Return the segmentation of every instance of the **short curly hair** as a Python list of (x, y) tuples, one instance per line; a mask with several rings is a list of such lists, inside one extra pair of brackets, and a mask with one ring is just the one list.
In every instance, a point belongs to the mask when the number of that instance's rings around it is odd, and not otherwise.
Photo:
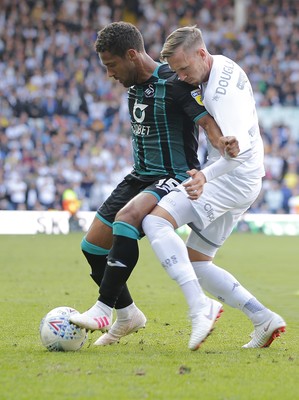
[(123, 57), (129, 49), (134, 49), (139, 52), (143, 52), (145, 50), (144, 45), (144, 41), (142, 36), (140, 32), (133, 24), (120, 21), (111, 23), (106, 26), (97, 33), (97, 38), (94, 45), (95, 49), (98, 54), (107, 51), (114, 55), (118, 56)]

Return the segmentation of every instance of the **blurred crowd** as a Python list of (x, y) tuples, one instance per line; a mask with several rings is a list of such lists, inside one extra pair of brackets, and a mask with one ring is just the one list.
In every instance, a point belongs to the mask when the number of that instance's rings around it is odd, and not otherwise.
[[(236, 20), (234, 0), (172, 0), (168, 1), (150, 0), (1, 0), (0, 23), (0, 210), (32, 210), (63, 209), (63, 193), (71, 188), (78, 197), (81, 210), (95, 210), (117, 184), (132, 168), (130, 126), (125, 89), (120, 84), (108, 79), (93, 48), (96, 32), (110, 22), (122, 20), (134, 23), (142, 32), (148, 52), (156, 61), (166, 36), (179, 26), (196, 24), (202, 29), (209, 51), (213, 54), (224, 54), (241, 64), (251, 79), (258, 107), (299, 107), (299, 2), (290, 0), (244, 0), (248, 5), (245, 19)], [(265, 145), (265, 158), (266, 174), (261, 195), (250, 211), (269, 213), (299, 213), (299, 131), (294, 133), (287, 124), (280, 123), (261, 130)], [(201, 140), (200, 156), (204, 159), (205, 143)]]

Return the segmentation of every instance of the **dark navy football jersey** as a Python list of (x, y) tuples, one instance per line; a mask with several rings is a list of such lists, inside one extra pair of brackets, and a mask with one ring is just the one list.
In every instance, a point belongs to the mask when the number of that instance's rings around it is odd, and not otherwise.
[(200, 169), (197, 153), (198, 147), (198, 129), (195, 122), (207, 113), (197, 96), (197, 89), (179, 80), (176, 74), (171, 71), (167, 64), (159, 64), (150, 79), (142, 84), (130, 87), (128, 91), (129, 110), (131, 118), (134, 162), (134, 170), (141, 175), (154, 175), (169, 174), (182, 179), (187, 177), (186, 171), (193, 168)]

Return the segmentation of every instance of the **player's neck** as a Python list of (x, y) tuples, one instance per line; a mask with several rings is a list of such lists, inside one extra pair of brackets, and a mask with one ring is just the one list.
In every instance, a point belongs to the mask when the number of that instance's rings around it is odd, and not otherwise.
[(144, 82), (148, 80), (153, 74), (158, 65), (158, 63), (151, 58), (147, 53), (142, 53), (140, 56), (139, 62), (138, 75), (138, 82), (139, 84)]
[(211, 54), (210, 56), (209, 52), (207, 58), (206, 64), (207, 62), (207, 74), (204, 80), (203, 79), (203, 83), (207, 84), (206, 83), (208, 82), (210, 75), (213, 64), (214, 59), (213, 58)]

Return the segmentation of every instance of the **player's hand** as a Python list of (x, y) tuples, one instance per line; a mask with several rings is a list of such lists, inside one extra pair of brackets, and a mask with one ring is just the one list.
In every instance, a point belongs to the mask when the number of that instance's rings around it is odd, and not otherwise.
[(185, 188), (188, 195), (188, 199), (195, 200), (199, 198), (203, 191), (203, 187), (206, 182), (206, 178), (202, 172), (195, 169), (191, 169), (193, 170), (187, 171), (187, 174), (192, 178), (182, 185), (185, 187)]
[(240, 150), (238, 140), (233, 136), (223, 136), (219, 138), (218, 144), (218, 148), (222, 156), (228, 155), (228, 156), (233, 158), (237, 156), (239, 154)]

